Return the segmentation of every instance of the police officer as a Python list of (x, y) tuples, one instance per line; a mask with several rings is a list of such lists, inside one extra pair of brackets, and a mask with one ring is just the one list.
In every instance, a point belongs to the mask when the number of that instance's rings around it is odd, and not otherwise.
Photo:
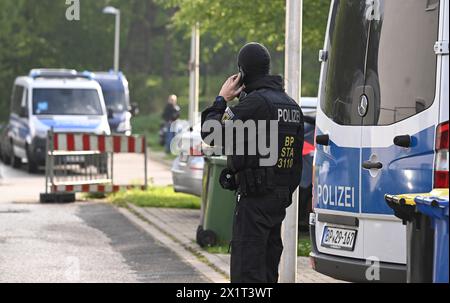
[[(238, 57), (239, 74), (231, 77), (226, 81), (213, 105), (202, 113), (202, 125), (211, 120), (220, 121), (224, 132), (228, 120), (245, 122), (249, 120), (258, 121), (278, 121), (278, 139), (276, 149), (278, 153), (275, 166), (262, 166), (260, 161), (263, 157), (261, 153), (228, 156), (227, 169), (222, 173), (220, 182), (224, 188), (237, 191), (237, 203), (234, 217), (231, 247), (231, 283), (260, 282), (276, 283), (278, 279), (278, 268), (283, 248), (281, 236), (281, 226), (286, 214), (286, 209), (292, 202), (292, 196), (300, 182), (302, 171), (303, 125), (303, 115), (298, 104), (285, 93), (282, 76), (270, 76), (271, 57), (267, 49), (259, 43), (249, 43), (240, 50)], [(233, 107), (228, 107), (227, 104), (240, 95), (239, 103)], [(206, 138), (211, 134), (202, 128), (202, 138)], [(255, 138), (245, 138), (244, 142), (234, 142), (247, 144)], [(270, 132), (266, 134), (257, 134), (257, 139), (264, 135), (270, 138)], [(216, 146), (227, 142), (215, 142)]]

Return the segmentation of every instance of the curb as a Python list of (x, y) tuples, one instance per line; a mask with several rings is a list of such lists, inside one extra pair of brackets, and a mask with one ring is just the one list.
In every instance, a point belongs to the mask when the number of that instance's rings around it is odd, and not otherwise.
[(128, 204), (127, 208), (118, 208), (118, 210), (134, 224), (149, 234), (165, 246), (173, 251), (213, 283), (230, 283), (227, 274), (217, 267), (210, 256), (210, 254), (193, 247), (193, 245), (187, 245), (181, 241), (174, 235), (170, 233), (166, 230), (162, 230), (158, 225), (153, 222), (136, 206)]

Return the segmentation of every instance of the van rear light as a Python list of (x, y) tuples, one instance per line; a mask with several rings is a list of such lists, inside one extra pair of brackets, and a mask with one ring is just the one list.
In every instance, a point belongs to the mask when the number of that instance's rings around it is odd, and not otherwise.
[(305, 140), (303, 147), (302, 155), (304, 156), (314, 153), (315, 150), (315, 146), (311, 144), (306, 141)]
[(189, 149), (189, 155), (192, 156), (204, 156), (203, 149), (202, 151), (202, 146), (200, 143), (199, 145), (192, 147)]
[(437, 129), (436, 142), (435, 171), (434, 178), (434, 188), (449, 188), (449, 122), (447, 122), (440, 124)]

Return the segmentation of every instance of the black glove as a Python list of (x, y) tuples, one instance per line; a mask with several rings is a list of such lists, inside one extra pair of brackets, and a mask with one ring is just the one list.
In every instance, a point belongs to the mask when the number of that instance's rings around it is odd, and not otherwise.
[(236, 184), (235, 178), (235, 174), (229, 169), (227, 168), (222, 171), (221, 174), (219, 178), (219, 182), (222, 188), (226, 190), (230, 190), (233, 191), (237, 190), (238, 186)]

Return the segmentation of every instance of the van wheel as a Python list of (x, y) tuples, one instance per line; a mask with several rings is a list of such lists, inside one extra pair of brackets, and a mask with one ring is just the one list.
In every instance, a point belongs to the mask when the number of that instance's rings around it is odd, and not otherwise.
[(13, 168), (17, 169), (21, 167), (22, 163), (22, 160), (20, 158), (16, 157), (13, 150), (12, 150), (10, 154), (10, 164)]
[(28, 147), (28, 145), (26, 149), (27, 153), (27, 158), (28, 164), (27, 169), (30, 174), (36, 174), (38, 171), (38, 167), (37, 163), (33, 160), (33, 157), (32, 157)]

